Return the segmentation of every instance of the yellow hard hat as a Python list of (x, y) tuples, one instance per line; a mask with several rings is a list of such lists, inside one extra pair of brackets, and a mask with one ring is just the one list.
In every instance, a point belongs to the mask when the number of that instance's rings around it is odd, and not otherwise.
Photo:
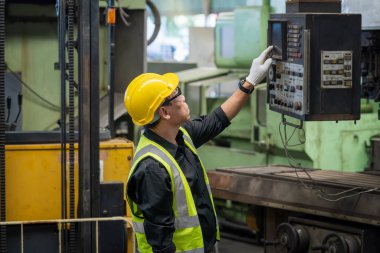
[(145, 125), (150, 123), (153, 121), (155, 112), (167, 97), (178, 87), (179, 79), (177, 75), (173, 73), (167, 73), (163, 75), (152, 73), (144, 73), (134, 78), (127, 87), (124, 98), (124, 103), (129, 114), (136, 125)]

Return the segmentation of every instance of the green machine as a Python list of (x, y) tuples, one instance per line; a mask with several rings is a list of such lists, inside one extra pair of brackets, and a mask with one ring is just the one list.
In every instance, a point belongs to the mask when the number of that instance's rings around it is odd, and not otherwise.
[[(12, 1), (7, 6), (6, 52), (5, 57), (7, 72), (6, 76), (7, 86), (14, 88), (7, 89), (7, 93), (11, 98), (11, 121), (15, 118), (18, 110), (17, 103), (17, 92), (23, 94), (22, 108), (16, 130), (21, 131), (49, 131), (59, 128), (57, 121), (60, 117), (60, 74), (57, 68), (58, 56), (58, 47), (57, 14), (59, 10), (55, 1), (41, 0), (36, 2), (24, 1)], [(119, 108), (122, 103), (123, 96), (126, 86), (132, 78), (146, 70), (146, 11), (152, 1), (132, 0), (114, 1), (116, 23), (113, 27), (113, 43), (110, 42), (109, 27), (107, 23), (107, 1), (99, 1), (99, 38), (95, 38), (99, 41), (99, 77), (100, 85), (99, 90), (101, 113), (100, 126), (104, 128), (108, 125), (107, 113), (108, 101), (108, 86), (111, 81), (109, 73), (113, 73), (112, 79), (115, 101), (115, 119), (119, 118), (126, 111)], [(74, 39), (78, 38), (78, 31), (75, 30)], [(78, 80), (78, 74), (76, 70), (74, 79)], [(108, 70), (112, 64), (112, 71)], [(109, 56), (112, 49), (112, 58)], [(79, 61), (76, 57), (75, 62)]]
[[(301, 129), (288, 126), (298, 124), (297, 120), (290, 117), (283, 118), (282, 115), (269, 109), (267, 102), (267, 84), (260, 84), (256, 88), (249, 101), (227, 129), (216, 138), (199, 149), (199, 153), (209, 174), (215, 197), (222, 231), (240, 231), (239, 237), (228, 233), (223, 235), (239, 240), (246, 236), (252, 241), (264, 237), (264, 223), (278, 219), (286, 208), (280, 204), (276, 205), (278, 212), (272, 218), (266, 210), (260, 207), (268, 193), (277, 194), (276, 189), (272, 189), (273, 185), (250, 181), (244, 176), (249, 174), (249, 169), (256, 166), (267, 167), (269, 172), (274, 165), (286, 165), (294, 170), (308, 168), (322, 169), (332, 173), (339, 172), (349, 172), (360, 173), (370, 170), (372, 164), (370, 143), (374, 136), (379, 135), (380, 123), (378, 116), (378, 103), (364, 97), (360, 103), (360, 121), (304, 121)], [(206, 114), (222, 104), (227, 97), (235, 91), (239, 80), (246, 77), (252, 60), (266, 47), (268, 20), (273, 7), (264, 1), (263, 5), (236, 9), (233, 13), (221, 13), (218, 18), (215, 29), (215, 61), (217, 69), (199, 68), (178, 72), (184, 92), (188, 102), (192, 117)], [(251, 188), (253, 192), (257, 191), (263, 194), (252, 202), (259, 205), (246, 204), (251, 200), (242, 193), (232, 195), (240, 189)], [(233, 170), (237, 171), (246, 187), (239, 187), (233, 176), (229, 177)], [(367, 42), (361, 42), (365, 45), (372, 45)], [(259, 171), (258, 177), (264, 172)], [(256, 188), (255, 184), (263, 188)]]
[[(204, 67), (191, 69), (177, 72), (180, 78), (181, 84), (187, 99), (192, 117), (206, 114), (216, 107), (220, 105), (236, 88), (238, 81), (245, 77), (253, 59), (259, 55), (266, 47), (266, 38), (267, 22), (271, 8), (268, 1), (264, 1), (262, 5), (237, 8), (234, 12), (224, 13), (220, 13), (217, 20), (214, 33), (215, 45), (215, 63), (217, 68)], [(233, 124), (211, 143), (200, 150), (205, 160), (207, 169), (213, 169), (220, 166), (246, 165), (251, 164), (260, 159), (262, 164), (265, 160), (265, 155), (260, 155), (260, 158), (253, 156), (254, 152), (251, 141), (253, 133), (252, 124), (253, 120), (251, 111), (251, 107), (248, 104), (235, 119)], [(228, 159), (223, 159), (231, 152), (235, 154)], [(212, 153), (213, 157), (208, 156)]]
[[(230, 13), (221, 13), (218, 17), (215, 29), (215, 61), (217, 68), (196, 68), (177, 72), (180, 78), (182, 87), (187, 98), (192, 117), (206, 114), (221, 104), (236, 88), (238, 81), (247, 75), (252, 59), (258, 56), (267, 44), (267, 25), (270, 12), (275, 8), (265, 1), (261, 6), (241, 7)], [(267, 104), (266, 85), (262, 84), (257, 87), (250, 100), (228, 128), (214, 140), (200, 149), (200, 153), (208, 170), (222, 167), (263, 165), (268, 164), (288, 164), (288, 160), (285, 156), (281, 135), (285, 134), (283, 128), (278, 129), (282, 120), (280, 115), (270, 110)], [(295, 130), (289, 150), (306, 168), (323, 168), (340, 171), (363, 171), (369, 164), (369, 153), (365, 146), (369, 144), (370, 138), (379, 133), (380, 122), (377, 121), (377, 114), (376, 103), (369, 100), (363, 99), (361, 103), (361, 119), (357, 121), (321, 122), (305, 122), (302, 130)]]

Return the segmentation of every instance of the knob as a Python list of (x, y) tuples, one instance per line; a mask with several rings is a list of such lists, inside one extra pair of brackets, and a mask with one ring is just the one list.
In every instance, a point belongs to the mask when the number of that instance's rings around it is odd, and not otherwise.
[(275, 82), (276, 80), (276, 65), (272, 64), (268, 71), (268, 74), (269, 80)]
[(301, 111), (302, 109), (302, 103), (300, 101), (296, 101), (295, 103), (294, 101), (294, 109), (297, 110)]

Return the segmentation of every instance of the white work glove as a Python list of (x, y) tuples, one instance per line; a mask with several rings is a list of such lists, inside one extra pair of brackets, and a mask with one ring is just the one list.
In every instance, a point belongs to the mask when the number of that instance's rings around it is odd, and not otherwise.
[(272, 62), (272, 59), (267, 57), (273, 48), (273, 46), (270, 46), (262, 52), (259, 57), (258, 57), (254, 59), (251, 66), (249, 75), (246, 77), (246, 81), (253, 85), (256, 85), (262, 81), (266, 75), (267, 72)]

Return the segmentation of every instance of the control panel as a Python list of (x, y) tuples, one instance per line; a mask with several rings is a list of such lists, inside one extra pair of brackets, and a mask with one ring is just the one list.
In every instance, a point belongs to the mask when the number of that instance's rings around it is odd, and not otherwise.
[(272, 53), (273, 62), (268, 72), (268, 89), (267, 99), (271, 110), (303, 120), (356, 120), (360, 118), (360, 75), (361, 31), (361, 16), (357, 14), (332, 14), (310, 13), (299, 13), (295, 14), (271, 14), (268, 26), (268, 44), (274, 46)]

